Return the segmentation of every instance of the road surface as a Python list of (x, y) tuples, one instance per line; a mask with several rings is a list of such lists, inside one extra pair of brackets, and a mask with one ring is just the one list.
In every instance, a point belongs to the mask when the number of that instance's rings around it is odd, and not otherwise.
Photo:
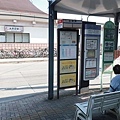
[[(48, 61), (44, 61), (40, 62), (33, 62), (13, 63), (7, 64), (9, 63), (0, 64), (0, 98), (12, 97), (25, 95), (42, 92), (48, 90)], [(90, 88), (94, 88), (95, 87), (100, 88), (100, 77), (98, 77), (94, 80), (90, 81)], [(55, 61), (54, 64), (54, 89), (56, 89), (57, 81), (57, 61)], [(110, 78), (109, 80), (109, 75), (105, 75), (104, 78), (103, 83), (105, 83), (105, 86), (109, 86)]]

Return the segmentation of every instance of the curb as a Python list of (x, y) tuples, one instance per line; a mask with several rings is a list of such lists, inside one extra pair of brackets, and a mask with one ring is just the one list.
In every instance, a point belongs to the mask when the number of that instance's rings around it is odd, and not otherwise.
[[(36, 59), (28, 59), (30, 58), (23, 60), (25, 59), (5, 59), (3, 60), (2, 58), (2, 62), (0, 59), (0, 64), (13, 63), (20, 63), (33, 62), (39, 62), (48, 61), (48, 58)], [(58, 60), (56, 59), (58, 58), (54, 58), (54, 61)]]

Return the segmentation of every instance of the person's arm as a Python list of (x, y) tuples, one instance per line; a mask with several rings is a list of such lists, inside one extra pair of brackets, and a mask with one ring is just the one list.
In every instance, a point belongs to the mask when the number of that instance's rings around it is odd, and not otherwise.
[(118, 87), (119, 83), (118, 85), (118, 80), (117, 79), (119, 78), (115, 77), (111, 80), (110, 85), (109, 92), (115, 92), (117, 87)]
[(113, 92), (117, 90), (115, 89), (114, 86), (113, 87), (111, 83), (110, 85), (109, 92)]

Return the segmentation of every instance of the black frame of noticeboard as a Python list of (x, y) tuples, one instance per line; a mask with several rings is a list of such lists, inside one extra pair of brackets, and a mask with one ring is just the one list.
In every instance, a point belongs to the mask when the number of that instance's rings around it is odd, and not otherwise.
[[(79, 45), (79, 30), (73, 29), (66, 29), (60, 28), (62, 29), (57, 29), (57, 38), (58, 36), (57, 43), (57, 52), (58, 50), (57, 59), (57, 98), (59, 98), (59, 90), (62, 89), (71, 88), (76, 87), (76, 96), (78, 93), (78, 53), (79, 49), (78, 51)], [(77, 34), (76, 39), (76, 44), (75, 45), (71, 45), (67, 44), (66, 46), (76, 46), (76, 58), (64, 59), (60, 59), (60, 50), (61, 52), (60, 48), (61, 46), (65, 46), (66, 45), (61, 45), (60, 42), (60, 33), (61, 31), (68, 32), (76, 32), (76, 36)], [(60, 73), (60, 62), (62, 61), (66, 60), (64, 61), (71, 60), (75, 60), (76, 62), (76, 72), (62, 73)], [(74, 85), (61, 87), (60, 84), (60, 75), (65, 75), (65, 74), (69, 75), (70, 74), (76, 74), (76, 84)]]

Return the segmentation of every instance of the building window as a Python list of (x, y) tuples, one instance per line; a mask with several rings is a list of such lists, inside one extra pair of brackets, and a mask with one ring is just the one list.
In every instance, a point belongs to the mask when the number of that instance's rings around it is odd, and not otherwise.
[(14, 34), (10, 33), (7, 33), (6, 36), (6, 42), (11, 43), (9, 42), (14, 43)]
[(22, 34), (18, 33), (19, 34), (15, 33), (15, 43), (22, 43), (23, 39), (22, 41)]
[(30, 40), (28, 39), (30, 38), (29, 35), (30, 34), (23, 34), (23, 42), (25, 43), (29, 43)]
[(5, 42), (5, 33), (0, 33), (0, 42), (3, 43)]
[(30, 37), (29, 33), (0, 33), (0, 43), (30, 43)]

